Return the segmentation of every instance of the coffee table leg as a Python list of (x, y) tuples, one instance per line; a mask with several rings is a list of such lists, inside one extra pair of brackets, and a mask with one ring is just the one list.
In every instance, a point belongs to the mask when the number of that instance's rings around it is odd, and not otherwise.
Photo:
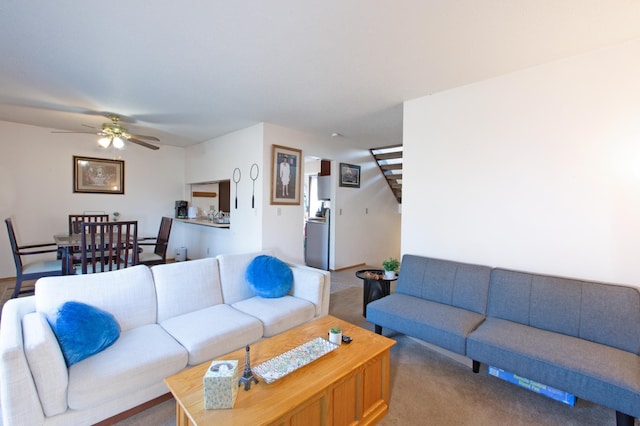
[(186, 413), (182, 408), (180, 404), (181, 403), (176, 402), (176, 426), (188, 426), (191, 424), (189, 419)]

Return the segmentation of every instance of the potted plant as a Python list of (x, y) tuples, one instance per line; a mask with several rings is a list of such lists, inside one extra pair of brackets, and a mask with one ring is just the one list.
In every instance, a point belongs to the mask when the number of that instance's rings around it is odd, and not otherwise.
[(382, 262), (382, 265), (385, 272), (385, 279), (391, 279), (395, 278), (395, 277), (400, 265), (400, 263), (397, 259), (393, 258), (390, 258)]
[(340, 345), (342, 340), (342, 333), (340, 328), (336, 327), (330, 329), (329, 336), (329, 341), (335, 344)]

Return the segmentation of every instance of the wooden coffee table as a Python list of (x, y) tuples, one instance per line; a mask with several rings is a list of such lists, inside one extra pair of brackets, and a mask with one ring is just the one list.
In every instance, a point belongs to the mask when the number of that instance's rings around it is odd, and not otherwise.
[[(390, 387), (389, 368), (390, 349), (396, 342), (392, 340), (331, 316), (325, 316), (280, 334), (251, 345), (251, 365), (254, 366), (320, 336), (326, 338), (331, 327), (340, 327), (345, 335), (352, 337), (353, 341), (338, 348), (309, 364), (270, 384), (261, 380), (247, 391), (241, 386), (233, 409), (205, 410), (204, 405), (203, 377), (211, 362), (207, 362), (166, 378), (165, 382), (176, 400), (176, 425), (333, 425), (372, 424), (384, 417), (388, 411)], [(245, 362), (245, 347), (216, 359), (238, 360), (239, 376), (243, 374)]]

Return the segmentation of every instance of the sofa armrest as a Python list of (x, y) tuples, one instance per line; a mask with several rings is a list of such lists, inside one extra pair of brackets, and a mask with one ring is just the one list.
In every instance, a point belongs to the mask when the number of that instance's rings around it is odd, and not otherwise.
[(3, 425), (18, 424), (43, 424), (45, 419), (43, 411), (25, 354), (22, 333), (22, 317), (31, 312), (35, 312), (35, 296), (8, 300), (3, 307), (0, 323), (0, 395), (2, 407)]
[(289, 264), (293, 273), (293, 285), (290, 293), (292, 296), (307, 300), (311, 302), (315, 305), (316, 311), (315, 316), (318, 317), (327, 315), (329, 310), (330, 280), (330, 272), (302, 265), (294, 264)]

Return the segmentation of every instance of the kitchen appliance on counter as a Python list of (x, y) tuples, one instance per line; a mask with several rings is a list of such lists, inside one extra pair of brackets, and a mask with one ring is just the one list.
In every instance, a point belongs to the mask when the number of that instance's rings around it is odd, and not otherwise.
[(186, 219), (188, 214), (188, 202), (183, 200), (177, 200), (179, 201), (175, 201), (175, 218), (182, 219)]
[(188, 208), (188, 213), (187, 215), (188, 219), (197, 219), (198, 213), (198, 208), (195, 206), (191, 206), (189, 207)]
[(329, 212), (329, 207), (325, 207), (325, 203), (323, 202), (322, 201), (321, 205), (317, 211), (316, 210), (315, 217), (318, 218), (322, 218), (326, 217), (328, 210)]
[(326, 207), (323, 212), (323, 218), (310, 218), (307, 222), (305, 228), (305, 263), (309, 266), (325, 270), (329, 270), (329, 260), (330, 236), (329, 232), (330, 210)]

